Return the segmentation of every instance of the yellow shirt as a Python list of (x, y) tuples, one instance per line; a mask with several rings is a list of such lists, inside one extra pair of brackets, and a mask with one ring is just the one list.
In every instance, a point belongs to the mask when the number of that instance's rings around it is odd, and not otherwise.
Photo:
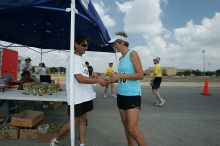
[(113, 73), (114, 72), (114, 68), (112, 67), (107, 67), (105, 71), (105, 76), (110, 76), (112, 72)]
[(153, 75), (155, 77), (162, 77), (162, 69), (160, 64), (158, 64), (160, 63), (156, 64), (154, 68)]

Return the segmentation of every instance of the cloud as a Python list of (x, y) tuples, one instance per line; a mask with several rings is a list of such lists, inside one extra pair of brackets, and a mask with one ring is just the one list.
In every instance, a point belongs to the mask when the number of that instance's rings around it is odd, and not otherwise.
[(125, 13), (131, 9), (132, 7), (132, 2), (126, 2), (122, 3), (118, 2), (115, 2), (115, 3), (118, 7), (121, 12)]
[(117, 5), (120, 11), (125, 13), (124, 22), (124, 30), (129, 33), (137, 33), (146, 35), (150, 36), (154, 36), (159, 34), (163, 32), (164, 30), (160, 18), (162, 10), (160, 8), (160, 1), (158, 0), (133, 0), (135, 1), (123, 2), (125, 3), (116, 2)]
[[(181, 52), (188, 56), (192, 57), (191, 60), (192, 60), (191, 64), (194, 64), (194, 66), (198, 65), (198, 62), (202, 62), (203, 55), (201, 54), (201, 50), (206, 50), (206, 58), (207, 64), (211, 62), (212, 66), (211, 65), (210, 69), (219, 69), (220, 67), (219, 65), (214, 62), (218, 62), (219, 58), (218, 52), (219, 54), (220, 38), (220, 27), (219, 29), (220, 23), (220, 13), (215, 13), (215, 15), (211, 18), (207, 18), (205, 17), (201, 22), (201, 24), (195, 24), (192, 20), (187, 22), (185, 27), (177, 28), (174, 31), (174, 36), (176, 39), (178, 44), (183, 48), (184, 48), (184, 52), (183, 49)], [(202, 63), (199, 64), (200, 68), (201, 68)]]
[(188, 22), (187, 23), (185, 27), (180, 28), (176, 28), (174, 31), (176, 40), (181, 44), (188, 47), (199, 47), (201, 46), (215, 48), (220, 46), (220, 27), (219, 29), (220, 23), (220, 13), (216, 13), (213, 18), (204, 18), (202, 21), (200, 25), (195, 25), (192, 20)]
[(98, 13), (101, 18), (103, 22), (106, 27), (114, 27), (115, 25), (115, 21), (114, 19), (110, 17), (111, 16), (107, 14), (108, 9), (104, 4), (102, 1), (97, 2), (99, 1), (95, 2), (93, 2), (93, 4)]
[[(172, 66), (180, 68), (189, 68), (198, 69), (202, 70), (203, 66), (203, 54), (201, 54), (201, 49), (206, 49), (206, 57), (207, 63), (213, 62), (217, 62), (219, 59), (218, 51), (219, 53), (220, 39), (220, 13), (216, 13), (213, 18), (204, 18), (199, 25), (194, 24), (193, 20), (189, 20), (184, 27), (177, 28), (173, 30), (167, 30), (163, 25), (161, 18), (163, 12), (161, 8), (162, 4), (167, 5), (169, 4), (167, 0), (159, 1), (161, 0), (132, 0), (134, 1), (119, 2), (115, 2), (119, 10), (125, 14), (123, 19), (124, 25), (124, 30), (131, 35), (138, 35), (142, 36), (145, 40), (146, 46), (137, 46), (133, 48), (137, 49), (138, 47), (138, 51), (144, 67), (145, 68), (152, 66), (152, 58), (156, 56), (160, 56), (162, 66)], [(216, 63), (212, 63), (209, 67), (210, 70), (215, 70), (220, 68), (220, 66)]]

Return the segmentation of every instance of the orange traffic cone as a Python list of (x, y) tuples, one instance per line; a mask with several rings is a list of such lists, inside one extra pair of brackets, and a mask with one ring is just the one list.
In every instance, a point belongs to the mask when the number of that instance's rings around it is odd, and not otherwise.
[(209, 93), (208, 84), (208, 79), (206, 79), (204, 83), (204, 86), (202, 94), (201, 92), (200, 94), (205, 95), (212, 95)]

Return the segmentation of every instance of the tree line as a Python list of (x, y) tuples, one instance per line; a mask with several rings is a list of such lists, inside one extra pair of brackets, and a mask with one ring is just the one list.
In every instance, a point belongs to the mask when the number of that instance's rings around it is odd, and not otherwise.
[(205, 73), (199, 70), (195, 70), (189, 71), (189, 70), (182, 72), (177, 72), (176, 75), (179, 76), (183, 76), (181, 75), (188, 76), (192, 75), (197, 76), (204, 76), (202, 75), (209, 76), (220, 76), (220, 68), (219, 70), (213, 71), (206, 71)]

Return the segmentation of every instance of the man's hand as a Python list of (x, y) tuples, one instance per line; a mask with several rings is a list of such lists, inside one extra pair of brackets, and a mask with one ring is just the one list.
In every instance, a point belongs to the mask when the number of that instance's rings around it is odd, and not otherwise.
[(98, 83), (102, 86), (108, 86), (109, 84), (109, 80), (99, 77), (98, 79)]
[(110, 82), (114, 83), (115, 82), (119, 82), (117, 81), (121, 78), (121, 74), (113, 73), (110, 75)]

